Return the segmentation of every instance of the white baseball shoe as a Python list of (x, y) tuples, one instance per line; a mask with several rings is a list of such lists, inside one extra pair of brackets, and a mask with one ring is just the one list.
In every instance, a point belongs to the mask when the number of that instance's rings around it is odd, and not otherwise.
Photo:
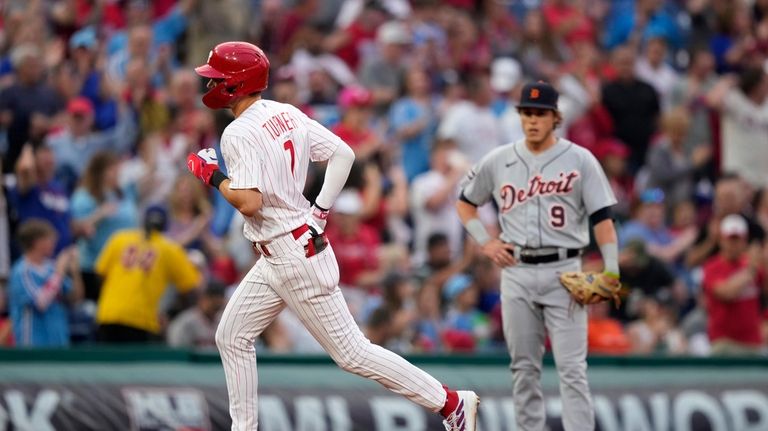
[(476, 393), (472, 391), (457, 391), (459, 401), (455, 410), (444, 419), (443, 423), (445, 427), (446, 431), (476, 431), (477, 413), (480, 399)]

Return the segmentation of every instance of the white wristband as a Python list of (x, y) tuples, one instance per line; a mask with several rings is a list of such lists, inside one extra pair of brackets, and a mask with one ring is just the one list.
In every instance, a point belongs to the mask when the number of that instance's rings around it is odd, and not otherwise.
[(482, 246), (491, 240), (491, 238), (481, 221), (477, 218), (473, 218), (466, 223), (465, 227), (468, 232), (477, 243)]
[(618, 247), (617, 243), (608, 243), (600, 245), (600, 249), (601, 253), (604, 263), (604, 271), (612, 274), (619, 275), (620, 273), (618, 261)]

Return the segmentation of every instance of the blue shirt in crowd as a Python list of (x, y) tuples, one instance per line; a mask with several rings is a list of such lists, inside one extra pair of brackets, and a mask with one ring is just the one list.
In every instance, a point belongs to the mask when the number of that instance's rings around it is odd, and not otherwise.
[(58, 240), (55, 252), (56, 254), (72, 242), (70, 227), (70, 199), (64, 187), (56, 181), (52, 181), (46, 184), (34, 186), (24, 193), (20, 193), (16, 187), (9, 189), (9, 203), (15, 210), (20, 224), (32, 218), (45, 219), (54, 227), (58, 235)]
[[(118, 197), (116, 193), (109, 193), (104, 202), (114, 202), (117, 206), (115, 212), (99, 221), (96, 226), (94, 234), (90, 237), (83, 237), (78, 240), (79, 255), (81, 268), (88, 271), (93, 269), (95, 261), (109, 238), (116, 232), (123, 229), (137, 228), (138, 224), (137, 191), (134, 185), (123, 189), (122, 197)], [(78, 188), (72, 198), (72, 219), (79, 220), (88, 218), (102, 205), (84, 188)]]
[(104, 77), (102, 71), (93, 71), (86, 76), (82, 85), (80, 95), (89, 99), (93, 105), (94, 109), (94, 126), (96, 130), (105, 131), (113, 128), (118, 124), (119, 116), (119, 106), (116, 98), (104, 98), (102, 95)]
[[(611, 50), (628, 42), (636, 26), (637, 15), (634, 2), (617, 2), (614, 6), (605, 29), (604, 47)], [(681, 48), (683, 41), (683, 36), (674, 15), (664, 8), (662, 8), (649, 17), (642, 30), (641, 38), (643, 42), (656, 38), (662, 38), (673, 48)]]
[(61, 299), (70, 292), (72, 287), (70, 279), (64, 277), (59, 296), (45, 306), (38, 305), (37, 298), (48, 280), (53, 274), (55, 270), (53, 261), (49, 260), (39, 266), (31, 263), (23, 256), (12, 266), (8, 293), (9, 309), (12, 322), (15, 341), (17, 346), (42, 347), (59, 347), (69, 345), (68, 313), (65, 305)]
[(411, 98), (403, 98), (394, 103), (390, 111), (390, 126), (393, 132), (397, 132), (403, 128), (420, 120), (426, 119), (430, 123), (417, 134), (407, 139), (402, 139), (402, 163), (409, 184), (417, 175), (428, 171), (430, 167), (430, 154), (431, 142), (436, 130), (437, 124), (434, 117), (428, 108)]
[(121, 112), (116, 126), (108, 130), (93, 132), (81, 137), (76, 137), (68, 130), (63, 130), (48, 137), (46, 143), (54, 152), (57, 168), (57, 177), (65, 180), (70, 177), (70, 181), (74, 181), (82, 176), (88, 161), (92, 158), (95, 153), (108, 150), (118, 154), (124, 154), (129, 153), (138, 134), (138, 125), (131, 111), (126, 109)]
[[(155, 57), (159, 48), (164, 45), (171, 47), (175, 46), (177, 40), (183, 34), (187, 27), (188, 21), (185, 15), (181, 12), (179, 8), (176, 8), (162, 18), (158, 20), (152, 25), (153, 37), (151, 52), (152, 61), (155, 62)], [(109, 58), (107, 69), (112, 76), (118, 78), (124, 78), (128, 63), (132, 56), (128, 51), (128, 31), (124, 30), (116, 33), (110, 38), (107, 44), (107, 54)], [(152, 78), (152, 83), (157, 86), (162, 87), (168, 84), (165, 80), (165, 75), (158, 70)], [(174, 70), (177, 66), (176, 55), (171, 55), (171, 60)]]
[(619, 243), (622, 248), (627, 245), (627, 243), (633, 240), (641, 240), (643, 243), (664, 246), (669, 244), (674, 240), (669, 229), (663, 226), (657, 229), (652, 229), (645, 225), (636, 221), (629, 221), (622, 227), (618, 233)]

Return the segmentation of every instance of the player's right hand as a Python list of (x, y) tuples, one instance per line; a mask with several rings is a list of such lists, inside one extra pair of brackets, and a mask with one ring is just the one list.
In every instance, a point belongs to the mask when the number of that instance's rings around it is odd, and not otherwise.
[(499, 266), (501, 267), (512, 266), (517, 263), (514, 257), (514, 245), (512, 244), (506, 243), (497, 238), (495, 238), (485, 243), (481, 248), (481, 252)]
[(210, 148), (206, 148), (195, 153), (189, 153), (187, 160), (187, 165), (190, 172), (206, 184), (211, 185), (210, 181), (213, 173), (219, 169), (217, 157), (214, 149)]

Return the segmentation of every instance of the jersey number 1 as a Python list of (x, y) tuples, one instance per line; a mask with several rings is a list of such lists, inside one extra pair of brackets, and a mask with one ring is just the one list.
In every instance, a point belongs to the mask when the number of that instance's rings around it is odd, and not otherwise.
[(289, 140), (285, 141), (283, 146), (286, 151), (289, 151), (291, 159), (290, 162), (291, 172), (294, 177), (295, 175), (295, 149), (292, 140)]

